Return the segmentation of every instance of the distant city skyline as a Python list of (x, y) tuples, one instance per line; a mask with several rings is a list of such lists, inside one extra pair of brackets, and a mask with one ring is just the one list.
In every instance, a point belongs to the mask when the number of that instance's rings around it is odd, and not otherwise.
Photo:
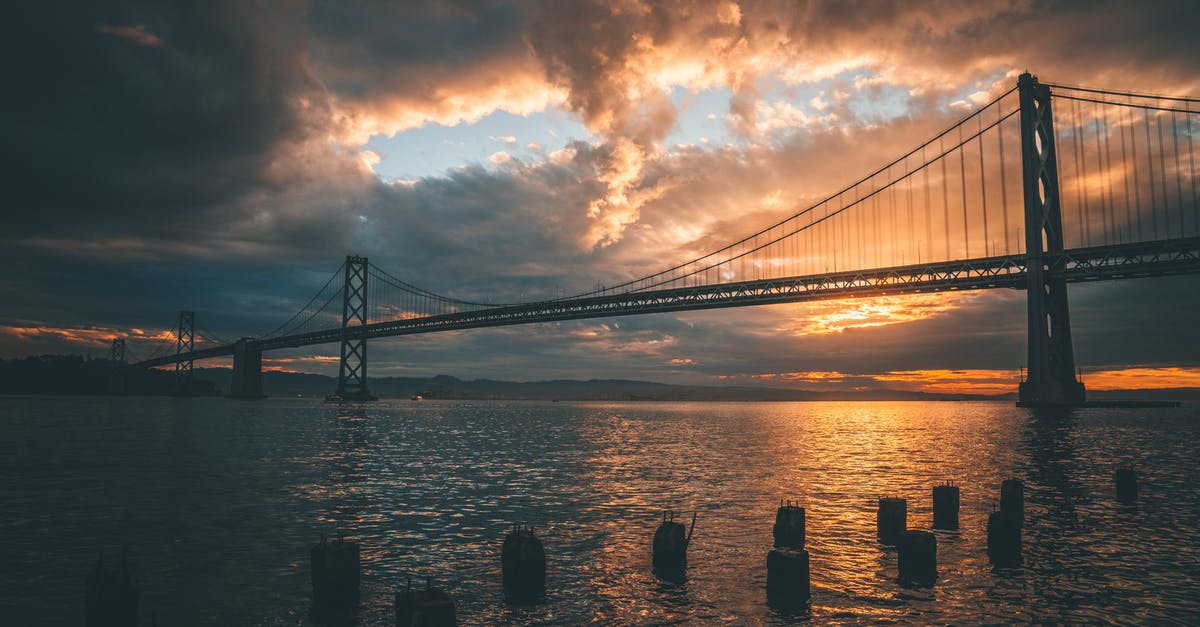
[[(545, 299), (646, 274), (720, 247), (805, 206), (887, 162), (1005, 90), (1026, 70), (1052, 81), (1170, 94), (1200, 95), (1200, 51), (1190, 27), (1200, 15), (1195, 3), (998, 3), (880, 4), (869, 12), (841, 2), (704, 2), (673, 5), (640, 2), (173, 5), (159, 3), (22, 10), (8, 43), (16, 95), (5, 103), (8, 188), (14, 191), (4, 212), (0, 358), (46, 353), (105, 354), (112, 337), (127, 337), (131, 354), (145, 356), (165, 337), (179, 309), (196, 310), (198, 327), (224, 338), (260, 334), (290, 317), (349, 253), (363, 255), (406, 282), (463, 298), (504, 302)], [(1025, 358), (1024, 293), (998, 290), (739, 308), (470, 330), (371, 341), (371, 375), (522, 380), (616, 378), (687, 384), (768, 384), (818, 390), (883, 388), (988, 394), (1012, 391)], [(1089, 388), (1200, 387), (1200, 277), (1173, 277), (1070, 287), (1075, 354)], [(267, 354), (264, 368), (336, 374), (338, 346), (332, 345)]]

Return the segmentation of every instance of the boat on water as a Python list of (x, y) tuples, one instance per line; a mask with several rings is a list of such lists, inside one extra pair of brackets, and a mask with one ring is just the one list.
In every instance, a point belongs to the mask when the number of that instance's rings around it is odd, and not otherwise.
[(423, 400), (423, 396), (419, 394), (413, 394), (413, 395), (410, 400), (415, 401), (419, 401)]

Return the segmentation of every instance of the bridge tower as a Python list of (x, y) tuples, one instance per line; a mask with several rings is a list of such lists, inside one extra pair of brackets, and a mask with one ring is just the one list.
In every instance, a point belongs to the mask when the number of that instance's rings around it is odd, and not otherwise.
[(126, 364), (126, 343), (124, 338), (114, 338), (112, 341), (110, 353), (110, 362), (114, 364)]
[(339, 374), (336, 394), (344, 400), (353, 401), (364, 401), (377, 400), (370, 393), (367, 386), (367, 339), (363, 336), (354, 334), (354, 329), (367, 325), (368, 261), (367, 257), (347, 256), (344, 268), (343, 307), (343, 314)]
[(229, 398), (248, 399), (260, 399), (265, 397), (262, 391), (262, 351), (256, 339), (251, 337), (242, 337), (235, 343), (233, 361), (233, 368)]
[[(176, 355), (191, 353), (194, 349), (194, 321), (195, 315), (193, 311), (181, 310), (179, 314)], [(193, 359), (188, 359), (176, 361), (174, 389), (174, 395), (190, 395), (193, 389), (194, 382), (193, 377)]]
[(126, 343), (124, 338), (113, 338), (110, 351), (110, 369), (108, 387), (109, 394), (124, 394), (126, 390), (126, 382), (125, 378), (127, 361), (126, 352)]
[(1051, 275), (1048, 256), (1064, 251), (1064, 243), (1050, 89), (1026, 72), (1018, 78), (1027, 265), (1028, 358), (1026, 379), (1019, 384), (1018, 406), (1081, 404), (1085, 401), (1085, 386), (1076, 377), (1070, 328), (1066, 281)]

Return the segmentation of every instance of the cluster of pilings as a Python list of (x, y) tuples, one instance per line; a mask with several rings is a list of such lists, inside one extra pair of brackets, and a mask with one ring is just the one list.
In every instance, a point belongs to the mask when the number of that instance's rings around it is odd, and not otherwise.
[[(806, 510), (796, 502), (780, 501), (773, 528), (773, 547), (767, 554), (767, 604), (783, 610), (803, 609), (811, 602), (810, 563), (806, 543)], [(361, 548), (357, 542), (348, 541), (339, 531), (337, 539), (322, 538), (310, 551), (313, 617), (319, 622), (335, 622), (354, 613), (360, 601)], [(904, 585), (933, 586), (937, 578), (937, 541), (933, 532), (907, 528), (907, 499), (890, 495), (877, 499), (877, 537), (882, 545), (895, 547), (898, 555), (897, 580)], [(85, 627), (137, 627), (140, 591), (134, 567), (123, 548), (119, 562), (108, 563), (101, 554), (86, 579)], [(529, 605), (545, 602), (547, 556), (543, 545), (530, 526), (513, 525), (500, 548), (504, 599), (512, 605)], [(1014, 478), (1001, 482), (998, 508), (987, 517), (987, 555), (996, 567), (1013, 567), (1021, 565), (1024, 515), (1024, 482)], [(424, 589), (414, 588), (411, 579), (394, 596), (396, 627), (440, 627), (458, 625), (454, 601), (427, 578)], [(690, 527), (675, 521), (676, 513), (667, 511), (655, 531), (651, 544), (654, 575), (669, 581), (682, 581), (686, 576), (688, 548), (695, 529), (697, 515), (693, 513)], [(948, 482), (932, 487), (933, 530), (957, 530), (959, 526), (960, 488)], [(1117, 501), (1127, 506), (1136, 503), (1138, 493), (1136, 473), (1132, 465), (1122, 464), (1114, 473)]]

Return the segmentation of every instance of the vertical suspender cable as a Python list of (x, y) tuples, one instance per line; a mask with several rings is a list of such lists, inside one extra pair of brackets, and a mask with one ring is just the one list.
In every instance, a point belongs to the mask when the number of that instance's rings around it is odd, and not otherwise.
[(1110, 216), (1110, 222), (1113, 226), (1112, 241), (1115, 243), (1122, 241), (1121, 230), (1117, 223), (1115, 192), (1113, 182), (1114, 175), (1113, 170), (1111, 147), (1113, 132), (1113, 128), (1109, 123), (1107, 115), (1107, 109), (1101, 107), (1101, 114), (1105, 131), (1104, 144), (1107, 167), (1105, 171), (1105, 177), (1108, 188)]
[(983, 218), (984, 245), (985, 249), (985, 257), (995, 253), (989, 253), (989, 231), (987, 201), (986, 175), (985, 170), (983, 142), (984, 138), (982, 131), (982, 116), (977, 117), (980, 132), (976, 139), (978, 144), (981, 197), (981, 206)]
[(1184, 207), (1182, 183), (1182, 171), (1179, 150), (1177, 131), (1176, 113), (1172, 110), (1171, 115), (1171, 131), (1175, 161), (1174, 160), (1176, 176), (1180, 231), (1178, 236), (1185, 237)]
[(957, 149), (960, 157), (960, 178), (962, 197), (962, 203), (964, 230), (964, 259), (970, 259), (969, 244), (969, 228), (967, 202), (967, 188), (965, 178), (965, 146), (962, 139), (962, 126), (958, 126), (959, 141), (959, 145)]
[(1188, 138), (1188, 147), (1191, 177), (1191, 186), (1193, 202), (1194, 232), (1197, 236), (1200, 236), (1200, 202), (1198, 202), (1196, 185), (1197, 179), (1192, 132), (1190, 107), (1190, 103), (1185, 103), (1185, 108), (1189, 111), (1185, 116), (1186, 130)]
[(946, 260), (953, 259), (950, 248), (950, 219), (948, 197), (948, 185), (947, 162), (948, 158), (945, 154), (943, 140), (939, 136), (939, 159), (941, 167), (942, 189), (944, 228), (944, 239), (946, 255)]
[(1129, 121), (1129, 127), (1131, 159), (1133, 174), (1132, 186), (1134, 193), (1134, 205), (1137, 211), (1137, 219), (1136, 223), (1137, 237), (1138, 241), (1144, 241), (1143, 226), (1143, 214), (1140, 202), (1140, 185), (1139, 162), (1137, 151), (1137, 139), (1135, 129), (1136, 126), (1131, 109), (1127, 109)]
[(1164, 208), (1164, 236), (1170, 237), (1170, 225), (1169, 204), (1167, 188), (1167, 172), (1165, 164), (1165, 143), (1163, 138), (1162, 125), (1162, 117), (1159, 113), (1155, 115), (1157, 131), (1159, 142), (1159, 170), (1161, 178), (1162, 188), (1162, 196)]
[(893, 178), (889, 176), (889, 181), (891, 201), (889, 230), (891, 257), (891, 265), (897, 265), (897, 238), (896, 236), (897, 222), (896, 216), (897, 212), (897, 196), (896, 187), (897, 181)]
[[(1011, 254), (1010, 242), (1008, 201), (1007, 198), (1006, 171), (1007, 164), (1004, 147), (1004, 126), (1002, 122), (998, 127), (998, 135), (1000, 166), (1000, 177), (1001, 199), (1002, 214), (1005, 248), (1005, 255)], [(1003, 113), (998, 107), (998, 116)]]
[[(908, 160), (905, 158), (905, 176), (907, 192), (907, 203), (908, 225), (906, 232), (905, 245), (906, 251), (908, 246), (912, 244), (915, 239), (913, 209), (913, 179), (908, 164)], [(902, 256), (902, 263), (904, 263)]]
[[(1124, 170), (1129, 164), (1127, 149), (1126, 135), (1123, 129), (1119, 129), (1119, 133), (1121, 142), (1121, 150), (1122, 178), (1124, 185), (1124, 193), (1122, 203), (1125, 208), (1125, 237), (1124, 241), (1128, 242), (1133, 241), (1133, 236), (1132, 231), (1133, 227), (1130, 203), (1130, 178)], [(1121, 119), (1117, 124), (1121, 124), (1124, 120), (1124, 115), (1122, 112)]]
[(929, 253), (928, 257), (931, 262), (934, 258), (932, 234), (932, 225), (929, 174), (930, 164), (925, 158), (924, 148), (922, 148), (923, 176), (923, 191), (925, 215), (925, 225), (927, 249)]
[(1077, 236), (1081, 244), (1086, 242), (1084, 232), (1084, 198), (1081, 190), (1085, 183), (1080, 164), (1080, 155), (1078, 131), (1078, 116), (1075, 110), (1076, 103), (1071, 101), (1071, 116), (1072, 164), (1076, 200), (1075, 211), (1077, 230)]
[(1149, 110), (1144, 109), (1146, 142), (1150, 181), (1151, 203), (1151, 213), (1154, 239), (1158, 240), (1158, 224), (1156, 187), (1152, 146), (1150, 132), (1150, 117)]
[(1102, 228), (1098, 239), (1100, 243), (1107, 243), (1107, 236), (1110, 231), (1109, 212), (1106, 202), (1104, 190), (1104, 175), (1105, 169), (1100, 137), (1101, 133), (1098, 116), (1095, 111), (1100, 107), (1093, 103), (1092, 106), (1093, 111), (1092, 115), (1095, 131), (1095, 141), (1097, 157), (1097, 181), (1099, 189), (1100, 213)]
[(1091, 231), (1090, 190), (1091, 185), (1089, 181), (1086, 154), (1086, 142), (1082, 135), (1084, 131), (1084, 124), (1079, 110), (1078, 101), (1072, 101), (1072, 107), (1075, 118), (1074, 123), (1073, 133), (1078, 134), (1078, 146), (1080, 153), (1081, 176), (1079, 184), (1082, 188), (1084, 214), (1082, 220), (1085, 245), (1090, 246), (1092, 242)]

